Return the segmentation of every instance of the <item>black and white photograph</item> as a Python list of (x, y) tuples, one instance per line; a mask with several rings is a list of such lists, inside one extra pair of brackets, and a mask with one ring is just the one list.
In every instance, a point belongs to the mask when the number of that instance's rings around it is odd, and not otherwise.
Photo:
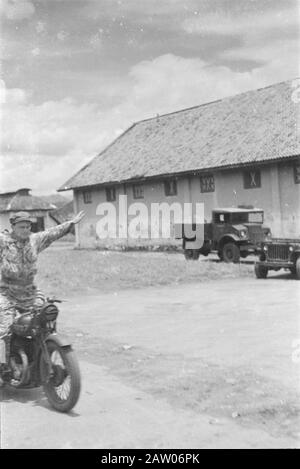
[(98, 464), (201, 464), (201, 450), (300, 449), (300, 4), (299, 0), (0, 0), (0, 450), (98, 450)]

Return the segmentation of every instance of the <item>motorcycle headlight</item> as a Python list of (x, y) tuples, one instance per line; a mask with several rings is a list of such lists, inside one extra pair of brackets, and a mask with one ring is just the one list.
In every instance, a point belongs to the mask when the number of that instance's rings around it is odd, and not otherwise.
[(52, 304), (51, 305), (47, 305), (42, 311), (42, 317), (44, 321), (49, 322), (53, 321), (57, 318), (58, 314), (58, 310), (56, 306)]
[(269, 246), (265, 245), (264, 244), (263, 249), (266, 253), (268, 251), (268, 247)]

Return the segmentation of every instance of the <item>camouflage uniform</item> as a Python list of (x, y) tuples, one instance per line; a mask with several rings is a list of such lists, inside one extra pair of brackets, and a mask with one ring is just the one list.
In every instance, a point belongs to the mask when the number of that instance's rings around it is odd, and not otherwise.
[(15, 307), (19, 305), (25, 308), (37, 305), (41, 305), (45, 302), (45, 297), (37, 288), (34, 283), (34, 278), (37, 272), (37, 262), (38, 254), (45, 249), (54, 241), (62, 237), (69, 232), (72, 222), (67, 222), (42, 232), (32, 233), (28, 240), (20, 240), (15, 237), (13, 233), (0, 233), (0, 271), (1, 275), (0, 284), (0, 339), (6, 335), (9, 327), (12, 323), (16, 313)]

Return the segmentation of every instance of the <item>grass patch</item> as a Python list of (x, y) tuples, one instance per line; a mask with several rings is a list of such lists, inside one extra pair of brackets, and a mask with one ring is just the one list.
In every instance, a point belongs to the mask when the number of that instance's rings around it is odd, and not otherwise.
[(62, 295), (77, 294), (92, 292), (110, 292), (122, 289), (137, 288), (152, 286), (179, 284), (193, 282), (203, 282), (217, 279), (247, 277), (253, 277), (253, 265), (245, 264), (226, 264), (218, 261), (212, 257), (202, 258), (198, 261), (186, 261), (182, 254), (166, 253), (124, 252), (100, 251), (92, 250), (54, 249), (50, 248), (42, 253), (39, 258), (39, 272), (37, 278), (37, 285), (48, 294)]

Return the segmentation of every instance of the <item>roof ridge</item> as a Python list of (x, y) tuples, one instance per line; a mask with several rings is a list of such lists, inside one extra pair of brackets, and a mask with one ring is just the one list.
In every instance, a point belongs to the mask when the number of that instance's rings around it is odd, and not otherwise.
[[(24, 201), (25, 198), (28, 201), (37, 203), (37, 201), (40, 205), (40, 209), (43, 210), (50, 210), (52, 205), (48, 202), (44, 200), (39, 196), (30, 194), (23, 195), (17, 192), (10, 198), (8, 205), (7, 203), (6, 211), (7, 210), (13, 210), (13, 208), (14, 204), (18, 204), (19, 201)], [(33, 210), (30, 208), (26, 209), (29, 210)]]
[(292, 82), (295, 80), (300, 79), (300, 77), (296, 77), (291, 79), (278, 82), (259, 88), (256, 88), (241, 92), (241, 93), (231, 95), (211, 101), (206, 102), (193, 106), (162, 114), (147, 118), (135, 122), (136, 125), (140, 124), (140, 123), (153, 120), (172, 115), (198, 108), (214, 104), (225, 100), (237, 98), (243, 95), (248, 93), (262, 91), (269, 88), (281, 85), (282, 84)]

